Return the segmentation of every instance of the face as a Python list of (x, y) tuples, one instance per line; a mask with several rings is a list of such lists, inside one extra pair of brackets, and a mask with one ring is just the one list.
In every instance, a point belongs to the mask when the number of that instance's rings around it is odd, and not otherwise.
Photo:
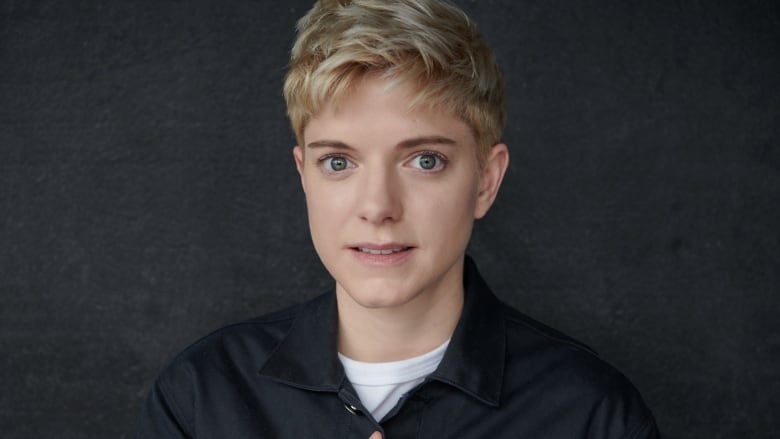
[(327, 269), (335, 279), (338, 299), (351, 301), (360, 307), (422, 307), (443, 297), (462, 293), (463, 258), (474, 220), (484, 215), (492, 203), (506, 168), (508, 157), (505, 145), (494, 145), (483, 170), (477, 165), (475, 140), (468, 126), (461, 120), (449, 114), (420, 107), (409, 111), (410, 90), (402, 85), (386, 92), (384, 79), (367, 77), (336, 106), (328, 106), (311, 119), (303, 132), (304, 145), (295, 147), (294, 154), (306, 197), (310, 229), (315, 248)]

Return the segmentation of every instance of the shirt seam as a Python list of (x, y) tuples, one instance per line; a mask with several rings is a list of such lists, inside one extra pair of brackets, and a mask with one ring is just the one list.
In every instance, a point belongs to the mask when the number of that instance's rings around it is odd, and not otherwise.
[(640, 422), (624, 436), (623, 435), (624, 439), (636, 439), (639, 437), (638, 434), (647, 428), (651, 426), (652, 422), (646, 417), (648, 416), (643, 416), (644, 419)]
[(535, 325), (521, 318), (506, 315), (505, 319), (510, 322), (523, 327), (545, 338), (569, 347), (577, 351), (587, 353), (596, 357), (600, 357), (596, 351), (580, 342), (574, 340), (563, 334), (557, 335)]
[[(165, 399), (169, 404), (178, 424), (182, 427), (187, 429), (184, 433), (191, 438), (195, 438), (194, 430), (193, 426), (184, 414), (178, 402), (170, 390), (167, 382), (162, 377), (159, 381), (160, 389)], [(189, 370), (184, 372), (189, 374)]]

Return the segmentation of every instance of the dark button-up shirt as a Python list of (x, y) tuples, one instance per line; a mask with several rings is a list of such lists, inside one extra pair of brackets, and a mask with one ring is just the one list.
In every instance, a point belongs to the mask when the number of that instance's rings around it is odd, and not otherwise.
[(533, 320), (499, 301), (484, 283), (471, 260), (467, 259), (464, 280), (465, 292), (463, 313), (439, 367), (423, 383), (403, 397), (379, 423), (363, 408), (337, 357), (337, 311), (335, 294), (331, 292), (299, 306), (223, 328), (190, 346), (159, 376), (149, 396), (136, 431), (137, 438), (344, 438), (367, 439), (373, 431), (381, 430), (385, 439), (416, 438), (524, 438), (533, 439), (556, 438), (658, 438), (658, 433), (652, 415), (630, 382), (585, 346)]

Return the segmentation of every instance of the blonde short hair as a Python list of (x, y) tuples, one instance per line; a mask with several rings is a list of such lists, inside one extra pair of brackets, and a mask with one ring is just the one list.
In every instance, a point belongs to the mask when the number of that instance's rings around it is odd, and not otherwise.
[(378, 74), (391, 79), (393, 85), (407, 82), (413, 85), (417, 93), (409, 108), (423, 103), (433, 108), (442, 108), (453, 113), (471, 127), (478, 146), (477, 157), (482, 161), (492, 145), (499, 143), (505, 120), (505, 103), (503, 77), (490, 48), (478, 33), (476, 27), (463, 11), (448, 2), (439, 0), (321, 0), (297, 23), (298, 36), (292, 49), (290, 67), (285, 79), (284, 91), (289, 117), (298, 142), (303, 146), (303, 132), (309, 120), (327, 103), (336, 101), (367, 74)]

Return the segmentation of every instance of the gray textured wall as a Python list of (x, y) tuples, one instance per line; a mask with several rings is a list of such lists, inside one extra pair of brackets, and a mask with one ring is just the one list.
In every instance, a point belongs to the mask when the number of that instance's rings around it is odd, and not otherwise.
[[(0, 2), (0, 429), (4, 438), (116, 438), (128, 433), (151, 381), (177, 351), (214, 328), (308, 298), (331, 284), (310, 247), (302, 195), (291, 159), (292, 140), (279, 91), (296, 20), (308, 7), (309, 1), (63, 2)], [(495, 208), (476, 228), (471, 252), (498, 295), (527, 313), (593, 346), (634, 381), (655, 413), (666, 438), (772, 438), (780, 436), (780, 298), (780, 145), (778, 134), (780, 13), (777, 2), (582, 1), (460, 1), (495, 47), (508, 79), (511, 117), (504, 136), (512, 151), (512, 164)]]

